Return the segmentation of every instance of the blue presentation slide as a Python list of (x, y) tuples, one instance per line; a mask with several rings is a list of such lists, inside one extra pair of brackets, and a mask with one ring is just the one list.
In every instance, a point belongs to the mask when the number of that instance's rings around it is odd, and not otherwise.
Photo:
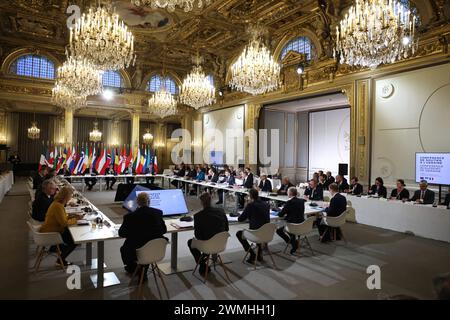
[(136, 191), (136, 197), (139, 193), (144, 192), (148, 194), (150, 198), (150, 207), (156, 208), (162, 210), (164, 216), (176, 215), (187, 214), (188, 210), (184, 196), (181, 189), (172, 189), (168, 190), (156, 190), (140, 191)]

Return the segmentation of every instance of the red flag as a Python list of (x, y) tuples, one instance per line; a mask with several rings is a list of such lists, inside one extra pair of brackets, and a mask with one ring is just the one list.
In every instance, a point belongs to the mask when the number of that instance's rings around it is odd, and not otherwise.
[(111, 162), (111, 151), (109, 150), (108, 149), (105, 162), (103, 166), (103, 167), (99, 173), (100, 175), (104, 175)]
[(128, 168), (130, 163), (131, 163), (133, 155), (132, 154), (132, 150), (130, 146), (130, 148), (129, 155), (126, 160), (126, 165), (125, 163), (126, 168)]

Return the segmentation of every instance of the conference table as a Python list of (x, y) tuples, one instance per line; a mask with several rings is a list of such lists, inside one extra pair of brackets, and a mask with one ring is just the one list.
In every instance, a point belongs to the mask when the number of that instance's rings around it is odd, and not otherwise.
[(0, 204), (6, 194), (11, 188), (14, 183), (14, 176), (12, 171), (10, 171), (0, 175)]
[(142, 178), (154, 178), (159, 177), (162, 175), (142, 174), (122, 174), (118, 175), (78, 175), (64, 176), (64, 178), (71, 179), (71, 183), (82, 183), (82, 190), (84, 193), (85, 186), (84, 179), (89, 178), (94, 178), (98, 180), (96, 184), (98, 185), (99, 191), (103, 191), (102, 185), (103, 187), (103, 179), (108, 178), (116, 178), (118, 183), (121, 179), (124, 183), (125, 182), (127, 178), (133, 178), (137, 179)]
[[(97, 270), (96, 273), (90, 276), (93, 285), (97, 288), (106, 287), (121, 283), (113, 271), (105, 273), (104, 255), (104, 249), (105, 241), (120, 239), (118, 232), (121, 224), (116, 224), (112, 221), (91, 202), (80, 194), (76, 193), (74, 197), (81, 201), (81, 204), (67, 209), (69, 214), (78, 214), (83, 213), (83, 208), (89, 207), (92, 211), (84, 214), (86, 225), (75, 225), (69, 226), (69, 230), (76, 244), (86, 244), (86, 266)], [(194, 262), (180, 264), (178, 260), (178, 233), (190, 231), (194, 230), (193, 222), (183, 222), (176, 218), (165, 219), (165, 223), (167, 228), (167, 234), (171, 234), (171, 243), (170, 262), (160, 263), (160, 269), (166, 274), (173, 274), (188, 271), (194, 269)], [(305, 216), (317, 213), (324, 209), (321, 207), (312, 207), (307, 204), (305, 208)], [(229, 225), (238, 224), (246, 224), (246, 222), (238, 222), (237, 217), (232, 217), (228, 215)], [(96, 242), (97, 250), (97, 259), (92, 259), (92, 244)], [(271, 214), (271, 221), (279, 221), (277, 213), (272, 211)], [(93, 221), (99, 217), (104, 221), (101, 227)], [(60, 185), (69, 184), (66, 180), (60, 179)], [(282, 201), (288, 201), (287, 197), (276, 198)], [(244, 190), (239, 191), (244, 193)]]

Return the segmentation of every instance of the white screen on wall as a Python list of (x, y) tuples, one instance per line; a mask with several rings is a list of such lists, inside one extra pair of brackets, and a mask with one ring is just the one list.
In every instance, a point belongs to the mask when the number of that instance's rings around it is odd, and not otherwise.
[(416, 153), (416, 181), (417, 183), (425, 179), (429, 184), (443, 185), (450, 185), (450, 153)]
[(331, 171), (334, 175), (338, 174), (338, 168), (340, 163), (344, 163), (349, 165), (350, 157), (350, 108), (337, 109), (317, 112), (311, 112), (309, 116), (309, 178), (315, 172), (319, 170), (327, 171)]

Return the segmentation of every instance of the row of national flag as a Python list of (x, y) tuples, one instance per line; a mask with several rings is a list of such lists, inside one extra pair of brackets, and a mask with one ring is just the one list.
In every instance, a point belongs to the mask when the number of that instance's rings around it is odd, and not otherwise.
[(39, 171), (43, 164), (58, 171), (66, 164), (72, 175), (82, 174), (87, 170), (93, 168), (101, 175), (105, 174), (106, 170), (113, 164), (116, 174), (121, 174), (131, 165), (134, 173), (139, 174), (152, 173), (158, 173), (156, 153), (149, 148), (135, 148), (134, 151), (130, 148), (106, 148), (78, 147), (73, 146), (68, 148), (56, 146), (50, 148), (46, 148), (40, 157), (39, 166)]

